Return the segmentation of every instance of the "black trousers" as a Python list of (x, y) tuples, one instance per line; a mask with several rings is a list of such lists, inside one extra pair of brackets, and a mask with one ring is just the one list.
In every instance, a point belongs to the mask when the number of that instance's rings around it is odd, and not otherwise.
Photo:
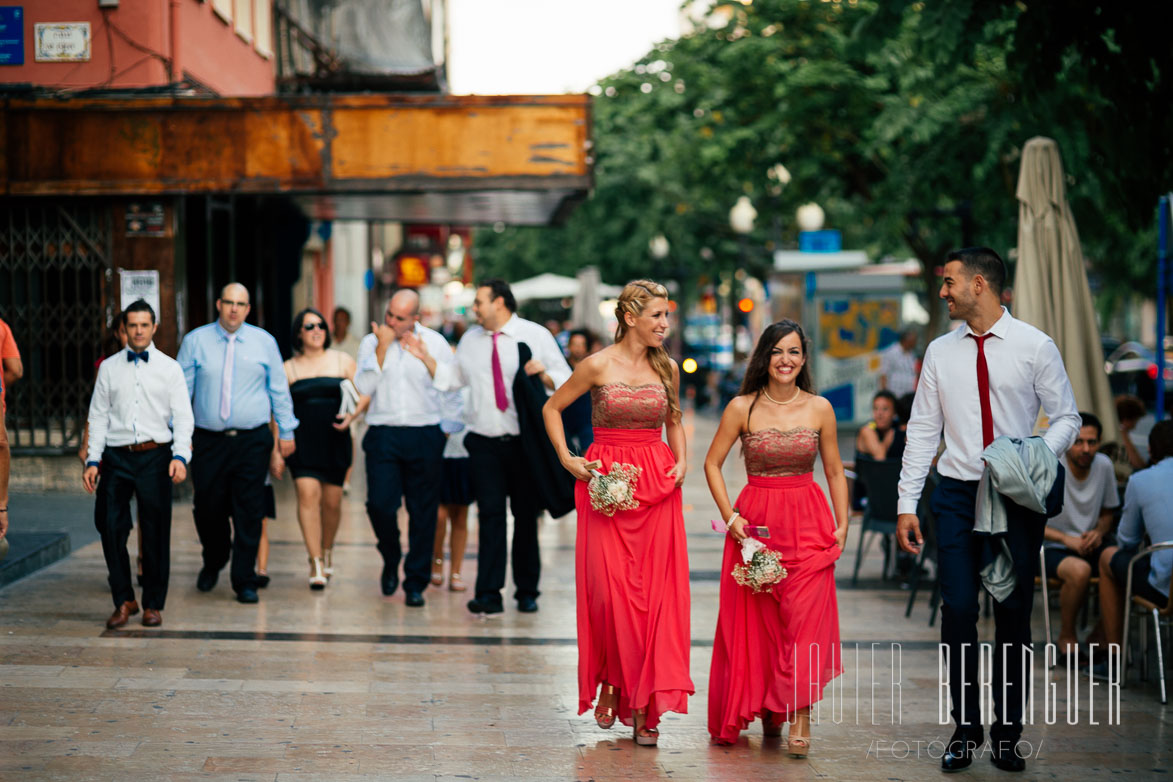
[(408, 551), (404, 564), (404, 591), (424, 592), (430, 580), (430, 568), (443, 475), (443, 450), (446, 438), (438, 425), (415, 427), (371, 426), (363, 438), (368, 485), (367, 510), (385, 565), (397, 572), (402, 555), (397, 515), (401, 500), (405, 501), (408, 514)]
[[(990, 560), (996, 543), (986, 536), (973, 534), (978, 482), (942, 477), (931, 498), (931, 510), (936, 516), (942, 609), (941, 637), (949, 652), (948, 668), (952, 718), (958, 727), (981, 732), (978, 642), (980, 571)], [(1033, 605), (1034, 583), (1047, 516), (1024, 508), (1007, 500), (1008, 531), (1005, 537), (1018, 581), (1014, 590), (1003, 602), (994, 601), (995, 639), (993, 650), (992, 688), (995, 712), (989, 738), (996, 742), (1015, 742), (1021, 736), (1024, 687), (1030, 687), (1029, 670), (1025, 678), (1022, 670), (1023, 650), (1031, 644), (1031, 614)], [(1060, 504), (1064, 484), (1062, 472), (1056, 482)]]
[(169, 584), (169, 559), (172, 512), (171, 482), (168, 474), (171, 457), (170, 447), (160, 447), (147, 451), (133, 452), (117, 448), (106, 448), (102, 456), (99, 484), (96, 491), (95, 526), (100, 535), (114, 607), (135, 599), (130, 560), (127, 550), (128, 537), (133, 525), (130, 508), (131, 497), (137, 497), (142, 538), (142, 595), (144, 608), (163, 610)]
[(490, 438), (470, 432), (465, 439), (465, 446), (469, 453), (474, 493), (478, 508), (478, 569), (475, 589), (477, 598), (500, 603), (505, 580), (507, 524), (506, 502), (507, 498), (514, 520), (512, 558), (515, 598), (538, 597), (541, 566), (537, 524), (540, 509), (537, 505), (520, 440), (517, 436)]
[(235, 592), (256, 587), (255, 565), (265, 510), (265, 478), (274, 444), (268, 424), (252, 430), (239, 430), (235, 436), (196, 428), (193, 437), (192, 479), (194, 491), (193, 516), (203, 550), (204, 567), (218, 572), (231, 560), (231, 583)]

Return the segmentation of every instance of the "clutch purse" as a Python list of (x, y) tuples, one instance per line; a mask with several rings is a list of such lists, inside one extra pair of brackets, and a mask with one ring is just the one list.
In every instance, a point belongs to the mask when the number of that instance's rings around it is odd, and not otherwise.
[(347, 379), (343, 379), (340, 383), (341, 397), (341, 403), (337, 417), (342, 418), (352, 414), (356, 411), (359, 400), (359, 393), (351, 380)]

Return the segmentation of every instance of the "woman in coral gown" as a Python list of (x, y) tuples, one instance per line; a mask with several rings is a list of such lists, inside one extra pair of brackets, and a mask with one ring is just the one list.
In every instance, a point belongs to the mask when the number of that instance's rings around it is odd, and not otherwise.
[[(617, 719), (633, 727), (633, 739), (640, 745), (656, 745), (658, 724), (665, 711), (687, 712), (687, 696), (695, 692), (689, 673), (690, 631), (689, 575), (680, 486), (686, 471), (686, 451), (678, 398), (679, 370), (662, 345), (667, 334), (668, 294), (664, 287), (647, 279), (627, 283), (617, 302), (615, 344), (579, 362), (572, 376), (547, 402), (544, 411), (545, 426), (564, 466), (577, 478), (576, 497), (578, 520), (576, 548), (579, 714), (588, 710), (599, 691), (595, 718), (600, 727), (610, 728)], [(601, 461), (600, 473), (608, 474), (619, 465), (631, 465), (639, 472), (634, 484), (635, 508), (595, 510), (590, 499), (588, 462)], [(587, 391), (591, 394), (594, 441), (584, 458), (569, 452), (560, 413)]]
[[(834, 567), (845, 545), (848, 520), (848, 491), (838, 448), (834, 411), (827, 400), (814, 394), (807, 362), (807, 341), (799, 323), (785, 319), (766, 328), (754, 351), (739, 395), (728, 404), (705, 460), (706, 478), (728, 532), (722, 562), (719, 612), (711, 666), (708, 726), (714, 742), (731, 745), (752, 720), (761, 716), (765, 736), (780, 736), (782, 722), (791, 722), (787, 749), (792, 756), (805, 758), (810, 748), (810, 705), (820, 700), (826, 683), (842, 672)], [(761, 593), (736, 583), (731, 573), (741, 560), (741, 541), (747, 537), (747, 525), (768, 527), (769, 536), (754, 534), (765, 546), (779, 552), (788, 576)], [(740, 438), (749, 483), (731, 505), (721, 469), (728, 452)], [(835, 514), (811, 474), (817, 454), (821, 456)]]

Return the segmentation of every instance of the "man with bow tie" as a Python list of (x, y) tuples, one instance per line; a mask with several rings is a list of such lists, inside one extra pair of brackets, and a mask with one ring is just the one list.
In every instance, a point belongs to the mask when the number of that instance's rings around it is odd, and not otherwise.
[(158, 325), (151, 305), (140, 299), (126, 308), (128, 348), (100, 365), (89, 411), (89, 448), (82, 482), (88, 493), (97, 492), (94, 521), (100, 534), (115, 610), (106, 623), (108, 629), (122, 628), (139, 609), (131, 579), (131, 566), (126, 544), (131, 527), (130, 499), (137, 495), (141, 529), (143, 626), (159, 626), (168, 588), (171, 515), (171, 483), (179, 484), (186, 478), (194, 421), (182, 370), (175, 360), (158, 351), (152, 341)]

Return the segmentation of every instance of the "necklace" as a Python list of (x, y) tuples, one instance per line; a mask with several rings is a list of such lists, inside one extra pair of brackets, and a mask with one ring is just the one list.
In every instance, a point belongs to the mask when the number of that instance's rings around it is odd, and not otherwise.
[(796, 400), (801, 393), (801, 389), (796, 388), (794, 393), (791, 398), (785, 401), (779, 401), (770, 396), (767, 390), (763, 389), (762, 393), (768, 400), (780, 406), (789, 404)]

